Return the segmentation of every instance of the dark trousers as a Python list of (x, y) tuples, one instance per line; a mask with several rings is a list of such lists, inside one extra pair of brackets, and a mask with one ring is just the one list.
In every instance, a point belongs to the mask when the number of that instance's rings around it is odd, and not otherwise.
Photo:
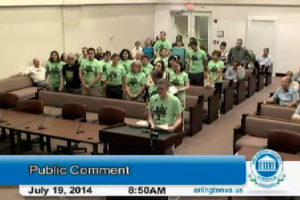
[(123, 94), (122, 85), (114, 86), (107, 85), (106, 88), (106, 97), (109, 98), (121, 99), (123, 98)]
[(222, 82), (218, 83), (215, 83), (215, 89), (217, 96), (218, 94), (219, 100), (221, 98), (222, 90)]
[(81, 88), (65, 88), (65, 90), (67, 93), (76, 94), (82, 94)]
[(189, 81), (191, 85), (204, 86), (204, 72), (200, 72), (202, 73), (190, 73), (188, 74), (189, 78)]

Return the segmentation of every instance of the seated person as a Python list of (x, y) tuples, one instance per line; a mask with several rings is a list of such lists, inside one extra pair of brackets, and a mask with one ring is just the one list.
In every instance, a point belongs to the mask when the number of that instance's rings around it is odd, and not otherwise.
[(182, 110), (180, 102), (178, 98), (168, 93), (169, 88), (169, 84), (168, 80), (164, 79), (163, 79), (158, 82), (158, 94), (155, 95), (150, 98), (149, 107), (148, 118), (150, 125), (152, 129), (162, 129), (170, 132), (174, 132), (176, 130), (181, 126), (182, 122)]
[(294, 88), (297, 92), (299, 89), (299, 83), (298, 82), (293, 80), (293, 72), (291, 71), (287, 71), (286, 76), (289, 76), (291, 79), (291, 83), (290, 87)]
[(141, 71), (141, 66), (140, 62), (136, 61), (133, 61), (131, 68), (131, 72), (128, 73), (126, 78), (125, 91), (129, 100), (142, 101), (144, 101), (143, 97), (146, 86), (147, 79), (146, 75), (142, 72)]
[(272, 67), (273, 63), (272, 57), (269, 54), (269, 48), (265, 48), (263, 51), (263, 55), (258, 57), (257, 60), (258, 64), (259, 62), (260, 67), (269, 67), (268, 71), (268, 72), (272, 72), (272, 69), (270, 67)]
[(294, 113), (295, 114), (293, 114), (291, 119), (294, 120), (300, 121), (300, 103), (299, 103)]
[(235, 83), (236, 81), (245, 79), (245, 70), (240, 64), (238, 61), (234, 61), (232, 66), (231, 66), (226, 70), (225, 75), (225, 79), (228, 80), (234, 80)]
[(287, 76), (286, 76), (282, 78), (281, 83), (281, 87), (279, 87), (271, 98), (267, 99), (264, 103), (273, 103), (279, 101), (279, 105), (290, 107), (297, 105), (299, 98), (299, 93), (294, 88), (290, 87), (291, 82), (291, 78)]
[(34, 58), (33, 61), (33, 65), (26, 68), (24, 71), (10, 77), (26, 76), (30, 76), (33, 81), (35, 86), (40, 87), (44, 87), (46, 86), (45, 77), (46, 73), (46, 69), (40, 65), (40, 60), (36, 58)]
[(71, 53), (67, 55), (67, 64), (64, 65), (62, 71), (61, 81), (59, 90), (60, 92), (65, 91), (68, 93), (77, 94), (81, 94), (81, 82), (79, 76), (79, 69), (80, 67), (78, 62), (76, 59), (75, 55)]

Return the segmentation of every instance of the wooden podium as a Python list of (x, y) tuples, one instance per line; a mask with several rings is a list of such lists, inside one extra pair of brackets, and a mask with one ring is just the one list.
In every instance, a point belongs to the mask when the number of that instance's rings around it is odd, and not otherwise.
[[(171, 148), (173, 145), (177, 146), (181, 144), (184, 136), (182, 133), (171, 133), (160, 131), (158, 131), (158, 137), (152, 137), (148, 129), (135, 127), (123, 124), (101, 130), (99, 131), (100, 141), (108, 144), (108, 154), (113, 155), (164, 155), (167, 149)], [(168, 197), (106, 197), (107, 200), (168, 200)]]

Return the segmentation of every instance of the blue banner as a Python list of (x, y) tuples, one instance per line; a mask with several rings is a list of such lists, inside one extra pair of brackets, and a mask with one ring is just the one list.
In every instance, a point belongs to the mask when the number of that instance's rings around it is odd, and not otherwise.
[(246, 181), (246, 162), (245, 157), (241, 156), (0, 156), (0, 185), (71, 185), (127, 185), (243, 185)]

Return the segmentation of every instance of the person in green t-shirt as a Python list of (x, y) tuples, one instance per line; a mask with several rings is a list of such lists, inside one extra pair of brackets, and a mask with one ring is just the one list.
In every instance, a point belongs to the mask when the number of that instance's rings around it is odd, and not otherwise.
[(213, 83), (215, 86), (215, 90), (216, 90), (219, 97), (219, 98), (221, 97), (222, 89), (222, 75), (224, 67), (224, 64), (221, 60), (220, 62), (221, 52), (217, 50), (214, 50), (212, 53), (213, 60), (211, 60), (208, 64), (207, 78), (209, 82)]
[(45, 77), (47, 88), (54, 91), (58, 91), (59, 90), (61, 77), (63, 65), (66, 63), (62, 62), (61, 61), (59, 55), (57, 51), (52, 51), (50, 54), (49, 62), (47, 63), (45, 67), (46, 71), (46, 79)]
[(84, 62), (89, 59), (88, 50), (88, 48), (87, 47), (83, 47), (82, 50), (82, 56), (78, 58), (78, 63), (80, 64)]
[(149, 63), (149, 57), (147, 55), (143, 55), (141, 59), (141, 65), (142, 63), (141, 67), (141, 71), (145, 73), (144, 74), (147, 76), (145, 77), (149, 77), (149, 76), (153, 70), (154, 69), (153, 65)]
[(141, 71), (141, 66), (140, 62), (136, 61), (133, 61), (132, 66), (132, 72), (128, 73), (126, 79), (126, 85), (125, 89), (127, 96), (129, 100), (142, 101), (144, 101), (143, 96), (145, 91), (147, 79), (145, 74), (142, 72)]
[[(154, 67), (154, 71), (158, 71), (162, 73), (163, 75), (163, 77), (161, 78), (166, 79), (168, 78), (166, 73), (165, 71), (165, 67), (163, 62), (162, 61), (158, 61), (155, 65)], [(147, 82), (147, 87), (148, 87), (152, 84), (153, 80), (152, 81), (152, 76), (149, 76)]]
[(111, 57), (111, 53), (110, 51), (106, 51), (103, 53), (104, 59), (100, 61), (99, 60), (99, 64), (102, 68), (102, 72), (103, 70), (102, 76), (100, 82), (98, 82), (100, 86), (101, 90), (101, 96), (105, 97), (106, 95), (106, 91), (105, 93), (106, 87), (105, 89), (106, 75), (106, 68), (110, 65), (112, 64)]
[(101, 89), (98, 83), (101, 79), (101, 78), (103, 71), (102, 67), (100, 66), (99, 62), (95, 57), (95, 49), (93, 48), (89, 48), (88, 51), (89, 59), (82, 63), (81, 64), (79, 72), (79, 76), (82, 84), (82, 94), (85, 95), (97, 96), (101, 96)]
[(119, 55), (117, 54), (113, 54), (112, 57), (112, 64), (107, 66), (106, 69), (106, 96), (109, 98), (113, 98), (122, 99), (123, 97), (123, 89), (125, 89), (126, 75), (126, 71), (124, 67), (123, 66), (119, 64)]
[(172, 45), (170, 41), (168, 40), (166, 40), (166, 33), (165, 31), (161, 31), (160, 34), (160, 39), (157, 41), (156, 42), (154, 46), (154, 53), (157, 58), (159, 55), (160, 50), (163, 48), (167, 49), (167, 55), (169, 55), (172, 48)]
[(192, 85), (196, 85), (203, 86), (204, 84), (204, 66), (207, 62), (207, 58), (206, 54), (203, 50), (199, 49), (197, 45), (197, 41), (192, 41), (190, 44), (191, 49), (188, 54), (188, 65), (187, 63), (188, 68), (190, 83)]
[(173, 66), (174, 71), (175, 72), (171, 75), (170, 80), (171, 85), (176, 87), (177, 91), (177, 92), (175, 95), (180, 101), (183, 108), (184, 110), (185, 106), (186, 92), (185, 92), (189, 87), (189, 80), (188, 76), (186, 72), (184, 72), (184, 67), (181, 61), (180, 60), (176, 60)]
[(131, 65), (132, 63), (130, 51), (127, 49), (123, 49), (120, 53), (119, 57), (121, 60), (120, 62), (119, 60), (119, 65), (122, 65), (125, 69), (127, 73), (131, 72)]
[(160, 48), (160, 56), (158, 57), (154, 60), (154, 64), (155, 64), (159, 61), (162, 61), (164, 64), (165, 69), (168, 69), (168, 61), (169, 57), (168, 56), (168, 52), (166, 48), (162, 48), (161, 50)]
[(148, 118), (150, 125), (152, 129), (163, 129), (170, 132), (173, 132), (177, 130), (181, 127), (182, 123), (182, 110), (180, 102), (177, 97), (174, 96), (169, 93), (168, 92), (169, 88), (169, 84), (168, 80), (162, 79), (157, 83), (158, 93), (150, 98), (150, 101), (148, 107)]
[(153, 71), (151, 74), (151, 78), (152, 82), (148, 87), (148, 96), (149, 98), (154, 95), (157, 94), (158, 94), (157, 87), (157, 82), (161, 80), (162, 78), (163, 80), (163, 73), (159, 71)]

